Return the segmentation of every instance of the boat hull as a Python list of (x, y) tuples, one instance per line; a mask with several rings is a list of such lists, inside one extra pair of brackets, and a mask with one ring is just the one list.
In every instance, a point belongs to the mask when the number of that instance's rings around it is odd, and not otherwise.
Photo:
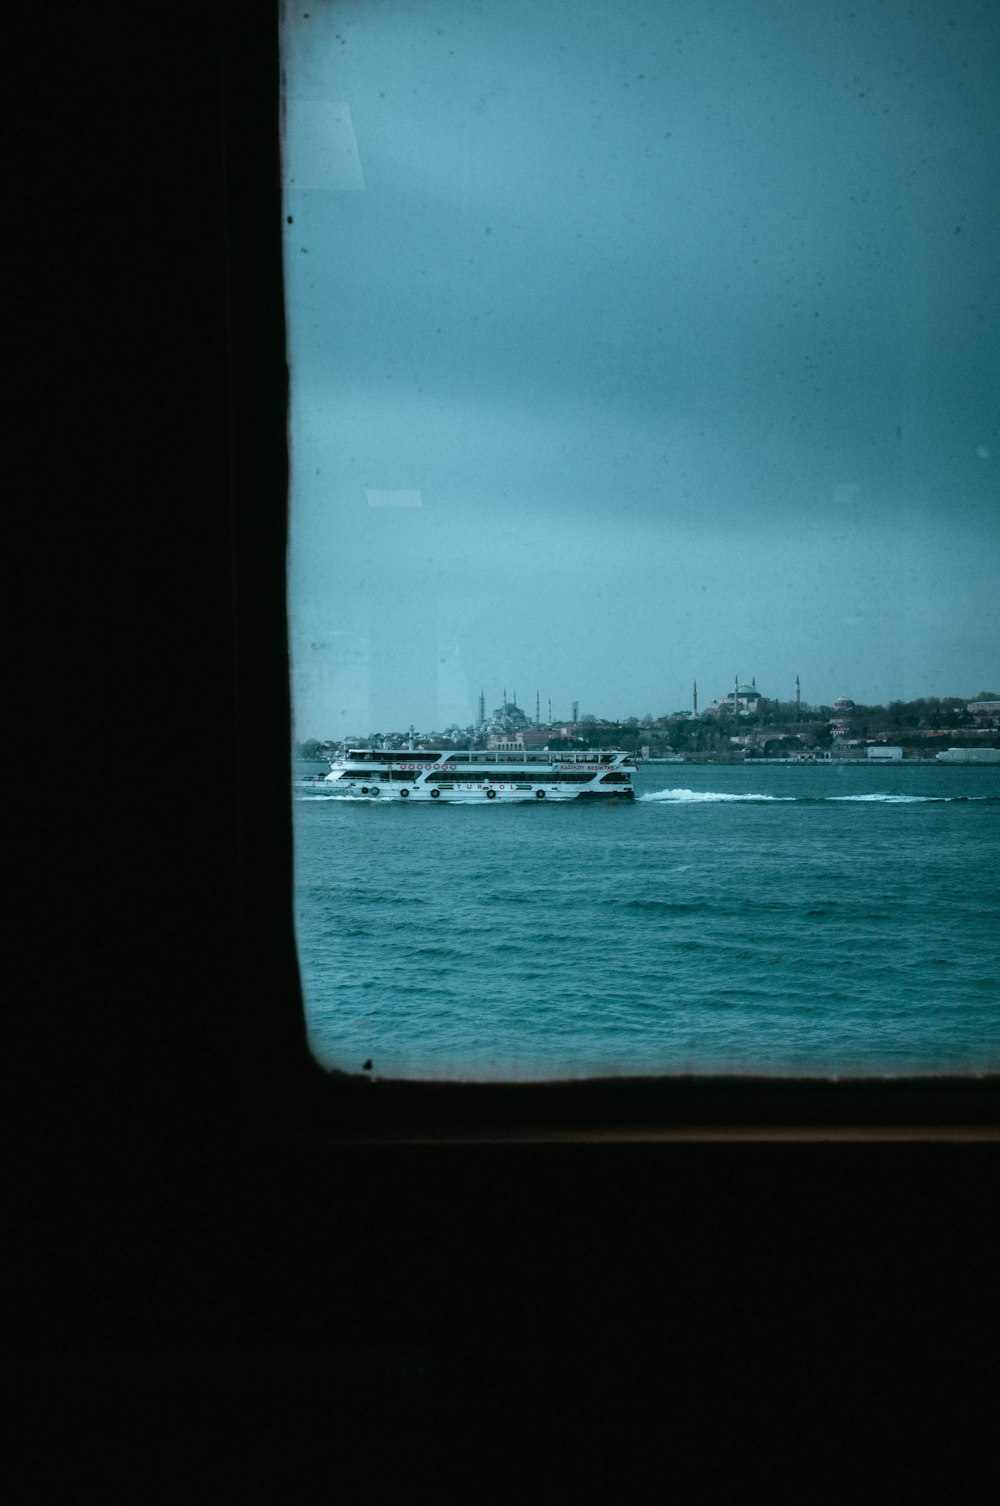
[(338, 780), (319, 783), (325, 793), (342, 798), (370, 802), (395, 803), (415, 801), (421, 803), (495, 803), (602, 800), (632, 800), (635, 793), (630, 786), (601, 790), (583, 790), (554, 786), (511, 787), (500, 784), (492, 786), (476, 785), (445, 787), (413, 786), (393, 787), (361, 785)]

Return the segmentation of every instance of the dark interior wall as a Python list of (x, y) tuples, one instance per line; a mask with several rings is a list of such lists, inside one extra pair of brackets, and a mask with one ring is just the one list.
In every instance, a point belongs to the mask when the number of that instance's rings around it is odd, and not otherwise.
[(9, 1002), (29, 1048), (17, 1060), (12, 1371), (37, 1469), (85, 1458), (91, 1471), (122, 1462), (122, 1439), (174, 1466), (211, 1441), (224, 1467), (272, 1440), (286, 1458), (362, 1459), (369, 1482), (393, 1464), (439, 1474), (473, 1458), (477, 1469), (558, 1486), (575, 1470), (630, 1481), (644, 1460), (674, 1479), (694, 1459), (707, 1489), (732, 1471), (747, 1484), (862, 1476), (862, 1445), (875, 1446), (882, 1486), (909, 1470), (969, 1480), (990, 1431), (994, 1322), (995, 1144), (899, 1144), (511, 1143), (433, 1146), (352, 1142), (304, 1055), (290, 940), (286, 695), (280, 630), (283, 586), (281, 305), (278, 290), (275, 24), (268, 5), (221, 5), (34, 17), (19, 44), (18, 283), (28, 360), (17, 376), (26, 444), (24, 599), (10, 657), (30, 666), (19, 716), (18, 982)]

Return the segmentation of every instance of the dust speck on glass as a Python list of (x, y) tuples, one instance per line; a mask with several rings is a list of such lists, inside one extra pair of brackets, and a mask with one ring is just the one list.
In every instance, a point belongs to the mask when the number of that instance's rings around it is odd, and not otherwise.
[(291, 381), (290, 644), (295, 741), (296, 928), (312, 1048), (323, 1064), (379, 1077), (530, 1078), (649, 1073), (882, 1074), (997, 1070), (1000, 1059), (1000, 707), (1000, 502), (998, 498), (1000, 10), (986, 0), (807, 6), (788, 0), (343, 0), (284, 10), (282, 26), (285, 278)]

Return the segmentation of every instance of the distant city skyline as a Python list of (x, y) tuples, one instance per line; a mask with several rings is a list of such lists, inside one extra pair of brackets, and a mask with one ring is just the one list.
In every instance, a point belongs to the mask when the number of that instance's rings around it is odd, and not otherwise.
[(495, 7), (436, 0), (411, 5), (348, 0), (283, 19), (286, 92), (286, 271), (291, 389), (290, 641), (296, 735), (330, 736), (399, 724), (468, 725), (483, 686), (516, 683), (566, 717), (574, 700), (594, 716), (661, 715), (688, 705), (694, 678), (706, 702), (751, 675), (767, 697), (823, 704), (974, 694), (1000, 680), (1000, 428), (995, 397), (1000, 389), (1000, 186), (998, 182), (1000, 10), (985, 0), (847, 9), (701, 0), (512, 0)]
[[(415, 732), (444, 731), (451, 727), (463, 729), (487, 726), (512, 705), (523, 715), (525, 727), (536, 726), (535, 713), (510, 691), (505, 701), (502, 691), (494, 706), (486, 693), (485, 714), (481, 710), (482, 692), (477, 698), (474, 716), (466, 718), (457, 717), (441, 723), (419, 722), (414, 718), (405, 716), (387, 725), (366, 727), (355, 725), (337, 734), (296, 731), (297, 741), (335, 741), (347, 734), (365, 737), (381, 733), (406, 734), (411, 727)], [(640, 722), (649, 715), (655, 722), (679, 716), (702, 720), (715, 718), (718, 705), (733, 701), (732, 681), (728, 689), (700, 699), (696, 710), (690, 697), (687, 706), (682, 704), (644, 713), (633, 709), (614, 715), (580, 701), (578, 715), (559, 716), (555, 711), (540, 718), (537, 724), (544, 728), (563, 725), (578, 725), (590, 718), (619, 724), (634, 719)], [(888, 706), (895, 703), (907, 704), (921, 700), (957, 700), (969, 706), (985, 691), (994, 700), (998, 695), (993, 686), (984, 685), (968, 695), (955, 693), (937, 697), (929, 693), (910, 697), (892, 697), (878, 701), (852, 696), (841, 696), (814, 700), (802, 694), (798, 702), (794, 690), (790, 696), (773, 696), (760, 691), (760, 703), (764, 705), (778, 703), (793, 709), (799, 703), (804, 717), (821, 708), (835, 712), (838, 706)], [(739, 685), (741, 693), (748, 686), (741, 679)]]

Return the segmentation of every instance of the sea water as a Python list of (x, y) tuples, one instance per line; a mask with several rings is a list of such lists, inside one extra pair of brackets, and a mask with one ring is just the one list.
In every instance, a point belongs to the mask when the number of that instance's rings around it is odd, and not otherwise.
[(470, 805), (353, 800), (298, 784), (295, 790), (296, 918), (299, 958), (312, 1050), (324, 1066), (385, 1077), (485, 1080), (675, 1073), (877, 1075), (997, 1071), (1000, 1060), (1000, 766), (864, 766), (641, 765), (634, 802), (535, 802)]

